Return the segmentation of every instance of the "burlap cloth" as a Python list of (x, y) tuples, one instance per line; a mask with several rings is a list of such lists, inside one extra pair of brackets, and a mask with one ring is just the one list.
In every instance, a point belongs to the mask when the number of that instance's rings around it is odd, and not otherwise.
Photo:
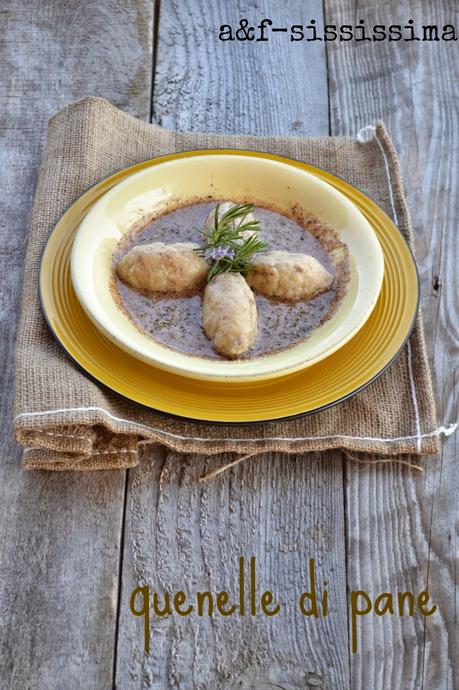
[(291, 138), (240, 136), (200, 133), (175, 133), (137, 120), (121, 112), (103, 99), (89, 97), (68, 106), (51, 119), (35, 197), (25, 268), (22, 307), (16, 350), (16, 384), (14, 430), (17, 440), (25, 446), (23, 461), (26, 468), (65, 470), (88, 470), (131, 467), (139, 463), (139, 452), (145, 443), (160, 443), (178, 452), (213, 454), (227, 452), (245, 454), (268, 451), (303, 452), (340, 448), (360, 458), (407, 460), (413, 455), (438, 454), (441, 429), (437, 429), (431, 379), (426, 355), (422, 324), (419, 318), (409, 343), (389, 369), (371, 385), (351, 399), (323, 412), (290, 421), (252, 426), (215, 426), (171, 418), (141, 407), (113, 393), (90, 379), (66, 356), (49, 331), (41, 312), (37, 288), (40, 258), (46, 240), (62, 213), (88, 188), (116, 171), (140, 161), (175, 151), (200, 148), (243, 148), (271, 152), (302, 160), (335, 173), (370, 196), (394, 219), (412, 246), (413, 238), (397, 157), (384, 125), (378, 125), (365, 143), (349, 138)]

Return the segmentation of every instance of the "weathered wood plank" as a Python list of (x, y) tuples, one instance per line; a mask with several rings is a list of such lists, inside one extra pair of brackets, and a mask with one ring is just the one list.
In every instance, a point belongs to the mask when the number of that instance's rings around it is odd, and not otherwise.
[[(20, 464), (20, 450), (13, 444), (8, 424), (1, 450), (2, 478), (0, 496), (3, 517), (0, 528), (0, 610), (9, 614), (0, 616), (0, 682), (1, 688), (46, 690), (111, 687), (113, 674), (125, 475), (120, 473), (69, 474), (23, 473)], [(2, 338), (0, 346), (2, 381), (0, 392), (0, 414), (3, 421), (12, 419), (13, 350), (30, 206), (48, 117), (68, 102), (90, 93), (105, 96), (129, 112), (148, 119), (150, 106), (152, 25), (152, 8), (149, 0), (64, 3), (56, 1), (33, 3), (5, 0), (0, 11), (0, 62), (2, 66), (0, 130), (2, 142), (0, 149), (0, 227), (0, 309)]]
[[(116, 685), (124, 690), (144, 686), (158, 689), (175, 688), (285, 688), (310, 687), (349, 688), (341, 457), (331, 454), (322, 458), (267, 456), (243, 464), (204, 486), (196, 480), (223, 459), (183, 458), (147, 450), (142, 466), (130, 472)], [(248, 17), (253, 23), (267, 15), (284, 27), (302, 16), (322, 18), (321, 2), (292, 2), (278, 10), (264, 1), (248, 8), (242, 3), (187, 1), (161, 3), (153, 110), (156, 120), (170, 128), (265, 134), (328, 134), (327, 84), (324, 47), (310, 44), (291, 48), (285, 39), (264, 44), (226, 47), (215, 38), (218, 26)], [(257, 556), (260, 583), (271, 588), (288, 607), (275, 619), (237, 617), (227, 619), (171, 618), (153, 622), (151, 657), (144, 659), (141, 623), (129, 612), (129, 599), (140, 572), (156, 591), (183, 589), (190, 594), (205, 589), (235, 591), (239, 556)], [(318, 573), (328, 578), (332, 610), (327, 620), (311, 621), (302, 616), (294, 603), (305, 582), (309, 557), (316, 560)], [(134, 551), (135, 572), (132, 565), (131, 544)]]
[(305, 18), (316, 17), (319, 26), (322, 20), (322, 0), (289, 0), (288, 4), (258, 0), (252, 3), (198, 0), (171, 0), (161, 5), (153, 107), (154, 118), (160, 124), (171, 129), (201, 131), (216, 130), (229, 133), (310, 135), (328, 133), (328, 104), (326, 67), (323, 44), (315, 43), (290, 42), (283, 33), (273, 34), (268, 41), (224, 42), (218, 41), (219, 27), (225, 23), (237, 28), (241, 19), (247, 19), (250, 26), (256, 26), (265, 18), (272, 19), (274, 27), (287, 27)]
[[(172, 455), (151, 449), (145, 455), (143, 464), (130, 473), (118, 653), (117, 685), (124, 690), (144, 686), (155, 688), (254, 688), (261, 690), (281, 685), (286, 690), (309, 686), (308, 680), (324, 688), (348, 688), (348, 659), (344, 542), (341, 520), (342, 506), (341, 460), (331, 455), (306, 459), (301, 456), (266, 455), (248, 462), (204, 485), (197, 480), (219, 461)], [(130, 594), (140, 580), (158, 592), (183, 590), (191, 597), (198, 591), (228, 591), (233, 599), (237, 597), (239, 556), (256, 556), (259, 590), (270, 589), (283, 609), (273, 620), (262, 615), (203, 618), (193, 614), (188, 617), (151, 618), (151, 651), (146, 659), (143, 654), (143, 624), (128, 611)], [(319, 589), (327, 577), (331, 606), (330, 615), (317, 620), (304, 618), (299, 612), (298, 597), (308, 585), (308, 557), (315, 558)]]
[[(457, 364), (459, 321), (457, 309), (459, 244), (456, 226), (459, 102), (456, 86), (459, 74), (457, 43), (434, 42), (368, 43), (329, 44), (331, 132), (335, 134), (354, 134), (359, 128), (380, 119), (385, 119), (400, 155), (415, 232), (429, 354), (436, 382), (439, 420), (447, 422), (457, 418)], [(349, 465), (346, 480), (349, 587), (374, 591), (429, 590), (440, 611), (430, 618), (378, 619), (367, 616), (362, 624), (361, 653), (351, 658), (352, 688), (415, 690), (420, 688), (444, 690), (457, 686), (456, 614), (454, 598), (457, 537), (455, 526), (458, 488), (457, 443), (452, 437), (445, 443), (441, 461), (427, 463), (424, 477), (391, 465), (364, 471)], [(401, 3), (391, 0), (382, 5), (367, 1), (341, 0), (325, 2), (327, 24), (353, 24), (363, 17), (367, 24), (405, 24), (410, 17), (416, 25), (458, 23), (457, 3), (447, 0), (425, 4), (414, 0)]]

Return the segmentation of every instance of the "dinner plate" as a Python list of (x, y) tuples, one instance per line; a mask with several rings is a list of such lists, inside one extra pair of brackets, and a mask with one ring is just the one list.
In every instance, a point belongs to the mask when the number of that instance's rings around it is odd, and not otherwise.
[[(385, 268), (381, 291), (374, 310), (357, 335), (328, 357), (310, 367), (284, 377), (249, 383), (221, 383), (188, 379), (152, 366), (127, 353), (99, 331), (80, 305), (71, 282), (70, 257), (75, 234), (80, 224), (98, 198), (127, 176), (156, 164), (158, 158), (133, 166), (110, 177), (89, 190), (66, 211), (51, 234), (44, 251), (40, 274), (40, 293), (43, 310), (51, 330), (68, 354), (91, 376), (114, 391), (136, 402), (169, 414), (211, 422), (242, 423), (269, 421), (314, 412), (337, 403), (358, 392), (383, 372), (401, 350), (411, 331), (417, 311), (419, 295), (418, 277), (414, 259), (404, 238), (386, 214), (368, 197), (342, 180), (327, 172), (301, 162), (285, 159), (289, 165), (302, 168), (335, 187), (357, 206), (374, 229), (383, 251)], [(278, 159), (270, 154), (253, 153), (257, 156)]]
[[(294, 166), (280, 157), (269, 157), (242, 151), (192, 151), (157, 159), (149, 166), (129, 175), (102, 196), (84, 217), (76, 233), (71, 256), (71, 277), (79, 301), (94, 323), (117, 345), (150, 364), (188, 377), (225, 382), (246, 382), (284, 376), (311, 365), (327, 357), (355, 335), (368, 318), (376, 303), (383, 279), (384, 263), (381, 247), (373, 228), (355, 204), (338, 189), (302, 167)], [(257, 206), (267, 206), (287, 215), (295, 208), (305, 210), (332, 228), (349, 253), (349, 278), (346, 292), (332, 315), (310, 333), (306, 339), (274, 353), (233, 360), (194, 356), (166, 346), (136, 326), (126, 311), (120, 308), (113, 285), (113, 255), (119, 242), (125, 235), (147, 223), (151, 219), (177, 207), (191, 204), (203, 199), (216, 203), (222, 199), (250, 202)]]

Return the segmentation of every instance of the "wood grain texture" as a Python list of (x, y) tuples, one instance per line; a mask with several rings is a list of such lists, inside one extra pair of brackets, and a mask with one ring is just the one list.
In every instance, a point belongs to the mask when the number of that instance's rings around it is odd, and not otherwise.
[[(21, 470), (20, 449), (13, 443), (8, 423), (1, 449), (2, 481), (0, 487), (0, 503), (3, 517), (0, 528), (0, 686), (9, 690), (49, 690), (111, 687), (113, 674), (125, 477), (124, 473), (65, 474), (25, 473)], [(1, 322), (0, 363), (2, 374), (0, 413), (2, 420), (12, 420), (13, 349), (31, 201), (48, 117), (68, 102), (88, 94), (101, 94), (132, 114), (147, 118), (150, 109), (152, 9), (150, 1), (122, 2), (29, 2), (5, 0), (0, 9), (0, 63), (2, 67), (0, 129), (0, 184), (2, 191), (0, 202), (0, 316)]]
[[(206, 484), (197, 481), (202, 475), (226, 459), (179, 456), (156, 449), (148, 449), (141, 466), (130, 472), (118, 653), (117, 686), (126, 690), (133, 688), (212, 688), (223, 690), (241, 688), (264, 690), (281, 687), (285, 690), (314, 687), (336, 689), (349, 687), (344, 542), (342, 530), (342, 460), (329, 455), (304, 457), (269, 454), (245, 463)], [(199, 617), (195, 614), (185, 617), (151, 618), (151, 654), (144, 658), (142, 621), (129, 612), (129, 598), (137, 583), (147, 584), (163, 598), (165, 591), (184, 590), (190, 598), (198, 591), (226, 591), (237, 598), (239, 557), (257, 557), (258, 591), (271, 590), (283, 609), (274, 619), (265, 616)], [(328, 616), (317, 620), (304, 617), (299, 611), (298, 598), (308, 585), (308, 558), (315, 558), (319, 590), (323, 591), (322, 580), (327, 578), (331, 609)]]
[(170, 0), (161, 4), (154, 92), (153, 115), (159, 124), (172, 129), (202, 131), (212, 130), (230, 133), (310, 135), (328, 133), (328, 111), (327, 78), (324, 46), (317, 43), (291, 43), (284, 34), (273, 34), (269, 41), (225, 42), (218, 40), (220, 26), (226, 23), (237, 29), (240, 19), (247, 19), (250, 25), (256, 26), (265, 18), (272, 19), (274, 27), (285, 27), (316, 16), (319, 26), (323, 16), (321, 0), (291, 0), (287, 3), (277, 3), (267, 0), (241, 1)]
[[(447, 440), (440, 463), (428, 463), (424, 477), (402, 467), (347, 467), (343, 491), (341, 459), (332, 453), (323, 458), (267, 456), (242, 465), (204, 486), (196, 479), (226, 459), (179, 458), (157, 449), (146, 449), (142, 466), (129, 473), (123, 561), (120, 565), (125, 475), (110, 473), (71, 475), (21, 472), (19, 453), (7, 433), (1, 455), (3, 473), (0, 500), (6, 520), (0, 525), (0, 609), (9, 613), (0, 617), (0, 685), (9, 689), (111, 688), (115, 661), (117, 688), (294, 689), (316, 687), (361, 690), (451, 690), (457, 686), (457, 603), (454, 599), (458, 479), (456, 438)], [(12, 418), (12, 353), (28, 219), (46, 118), (67, 102), (90, 93), (105, 96), (125, 110), (145, 119), (150, 111), (153, 1), (72, 3), (5, 1), (1, 10), (0, 61), (3, 67), (0, 160), (1, 164), (0, 311), (2, 326), (0, 416)], [(332, 134), (352, 133), (380, 117), (386, 121), (399, 151), (415, 228), (429, 351), (437, 386), (440, 420), (447, 422), (457, 417), (458, 292), (457, 185), (458, 133), (457, 44), (391, 44), (328, 44), (331, 126)], [(318, 44), (288, 46), (281, 37), (259, 46), (243, 44), (226, 49), (214, 36), (219, 24), (266, 16), (284, 25), (322, 17), (322, 2), (290, 2), (279, 10), (266, 0), (219, 2), (169, 0), (162, 3), (153, 112), (159, 123), (172, 128), (265, 134), (324, 134), (329, 128), (325, 46)], [(153, 622), (151, 658), (144, 659), (140, 621), (129, 614), (129, 597), (140, 576), (159, 591), (181, 587), (191, 592), (208, 588), (233, 590), (239, 555), (257, 555), (260, 586), (270, 587), (287, 606), (277, 619), (167, 619)], [(440, 611), (431, 618), (377, 619), (369, 616), (360, 624), (359, 653), (348, 660), (346, 585), (371, 592), (428, 589)], [(354, 24), (361, 16), (369, 23), (459, 22), (454, 0), (371, 3), (367, 0), (325, 0), (326, 22)], [(327, 620), (307, 621), (291, 605), (304, 580), (308, 557), (316, 558), (318, 572), (327, 576), (332, 608)], [(122, 570), (119, 634), (116, 640), (120, 566)]]
[[(141, 686), (161, 690), (168, 688), (265, 689), (281, 687), (287, 690), (314, 687), (339, 689), (349, 687), (343, 515), (342, 465), (339, 454), (316, 457), (265, 456), (249, 461), (203, 486), (197, 479), (226, 459), (184, 458), (151, 450), (146, 452), (142, 466), (130, 472), (117, 665), (117, 687), (127, 690)], [(153, 108), (155, 119), (170, 128), (265, 134), (328, 134), (327, 82), (324, 48), (310, 45), (295, 51), (298, 62), (292, 71), (293, 55), (285, 41), (274, 39), (268, 44), (232, 46), (230, 51), (217, 41), (216, 28), (250, 14), (254, 22), (266, 16), (286, 26), (302, 16), (322, 16), (321, 3), (291, 3), (280, 11), (270, 3), (209, 3), (194, 1), (161, 3)], [(152, 654), (144, 658), (141, 626), (129, 611), (129, 597), (140, 575), (159, 591), (181, 589), (190, 594), (205, 589), (234, 591), (239, 557), (257, 556), (260, 581), (274, 590), (286, 607), (275, 619), (242, 617), (204, 619), (172, 617), (152, 623)], [(316, 559), (317, 573), (328, 580), (333, 609), (325, 620), (313, 621), (302, 616), (295, 605), (305, 579), (309, 557)]]
[[(439, 421), (447, 423), (457, 420), (458, 352), (459, 348), (458, 281), (459, 244), (457, 230), (459, 103), (456, 87), (459, 75), (458, 43), (388, 42), (380, 43), (328, 44), (330, 88), (331, 133), (336, 134), (355, 134), (360, 128), (381, 118), (387, 123), (401, 160), (416, 239), (428, 349), (436, 385)], [(451, 690), (458, 685), (456, 574), (457, 538), (458, 447), (455, 436), (445, 442), (440, 462), (427, 462), (424, 477), (391, 464), (362, 471), (350, 464), (347, 469), (346, 488), (349, 587), (377, 590), (428, 590), (440, 610), (430, 618), (378, 619), (367, 617), (362, 626), (361, 653), (351, 658), (352, 688)], [(388, 1), (382, 5), (367, 1), (331, 0), (325, 2), (327, 24), (353, 24), (362, 17), (369, 24), (405, 24), (410, 17), (417, 24), (458, 24), (458, 3), (446, 0), (429, 3)]]

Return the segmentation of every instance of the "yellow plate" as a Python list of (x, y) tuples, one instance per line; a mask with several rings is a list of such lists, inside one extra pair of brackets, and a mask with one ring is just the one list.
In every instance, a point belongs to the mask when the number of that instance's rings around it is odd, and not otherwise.
[[(71, 257), (71, 277), (79, 302), (99, 329), (117, 345), (143, 361), (182, 376), (211, 381), (246, 383), (270, 378), (286, 376), (324, 359), (341, 347), (357, 333), (372, 312), (380, 292), (384, 269), (383, 253), (373, 228), (356, 206), (336, 188), (307, 171), (280, 160), (254, 155), (250, 152), (226, 153), (213, 153), (194, 151), (192, 155), (184, 153), (171, 160), (159, 162), (130, 175), (107, 192), (94, 204), (81, 223), (74, 240)], [(165, 346), (137, 327), (124, 310), (120, 309), (112, 289), (112, 270), (113, 253), (121, 238), (145, 218), (203, 198), (207, 201), (225, 199), (265, 204), (287, 214), (296, 206), (316, 216), (334, 229), (340, 241), (347, 247), (350, 257), (350, 278), (346, 294), (331, 317), (319, 326), (303, 341), (280, 351), (246, 359), (227, 360), (193, 356)]]
[[(345, 194), (362, 212), (373, 227), (383, 250), (385, 266), (382, 289), (374, 310), (359, 333), (331, 356), (308, 368), (285, 377), (250, 383), (218, 383), (187, 379), (154, 367), (131, 356), (98, 331), (80, 305), (71, 282), (70, 257), (73, 240), (80, 223), (97, 199), (120, 181), (132, 173), (185, 154), (175, 154), (143, 162), (116, 174), (92, 188), (70, 207), (57, 224), (48, 241), (43, 255), (40, 276), (40, 293), (44, 314), (55, 336), (70, 356), (87, 372), (100, 382), (124, 396), (149, 407), (171, 414), (205, 421), (241, 423), (267, 421), (309, 413), (335, 404), (359, 391), (381, 373), (399, 352), (409, 335), (417, 312), (419, 289), (416, 265), (404, 238), (386, 214), (373, 202), (362, 193), (331, 174), (303, 163), (264, 153), (250, 153), (255, 156), (282, 161), (310, 172)], [(211, 151), (217, 155), (226, 151)]]

